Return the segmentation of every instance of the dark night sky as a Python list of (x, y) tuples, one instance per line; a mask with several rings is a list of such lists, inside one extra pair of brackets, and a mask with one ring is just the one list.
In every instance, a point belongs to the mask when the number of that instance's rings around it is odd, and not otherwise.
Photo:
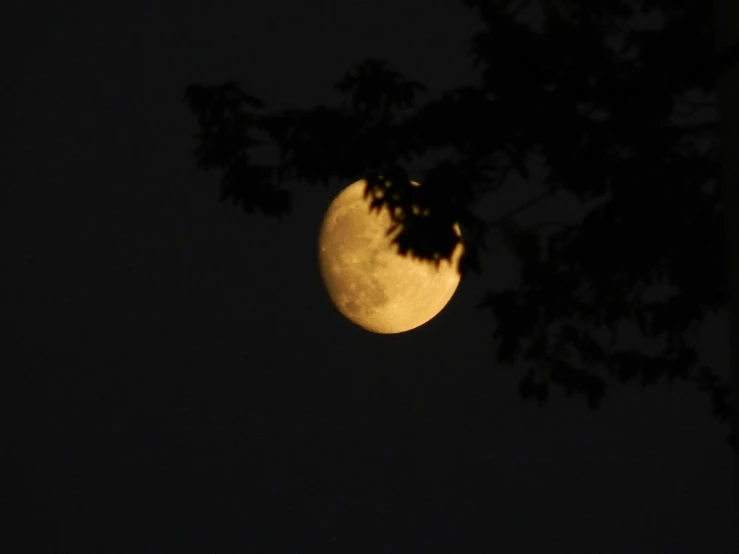
[[(195, 125), (181, 98), (186, 85), (240, 79), (272, 109), (335, 102), (330, 86), (366, 56), (381, 57), (434, 92), (475, 81), (466, 42), (480, 23), (455, 0), (298, 0), (179, 2), (161, 0), (16, 2), (1, 15), (3, 86), (0, 91), (3, 130), (0, 246), (3, 252), (2, 305), (10, 429), (3, 450), (10, 464), (20, 542), (6, 552), (92, 553), (233, 552), (472, 552), (641, 553), (736, 552), (739, 545), (732, 453), (705, 397), (682, 385), (649, 389), (613, 385), (602, 410), (591, 414), (580, 400), (557, 396), (543, 409), (518, 399), (519, 369), (496, 367), (489, 319), (473, 307), (489, 284), (510, 280), (515, 272), (498, 248), (485, 259), (486, 277), (466, 280), (440, 317), (408, 335), (374, 336), (343, 320), (330, 304), (318, 276), (315, 239), (324, 208), (344, 183), (322, 191), (298, 191), (295, 214), (280, 224), (217, 202), (219, 175), (196, 173), (191, 155)], [(696, 336), (707, 359), (726, 369), (726, 323), (717, 317)], [(513, 202), (527, 192), (512, 183), (501, 202)]]

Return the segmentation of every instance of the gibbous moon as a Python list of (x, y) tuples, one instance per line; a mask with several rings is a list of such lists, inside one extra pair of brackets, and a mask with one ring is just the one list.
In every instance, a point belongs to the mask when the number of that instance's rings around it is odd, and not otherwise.
[(432, 263), (400, 255), (387, 232), (393, 222), (386, 206), (380, 211), (369, 211), (370, 199), (364, 197), (366, 182), (361, 180), (348, 186), (332, 201), (324, 217), (319, 235), (319, 264), (322, 277), (332, 302), (345, 317), (367, 330), (377, 333), (391, 334), (411, 330), (431, 320), (446, 306), (456, 290), (460, 279), (456, 264), (464, 249), (458, 244), (452, 256), (452, 263), (443, 259), (438, 267)]

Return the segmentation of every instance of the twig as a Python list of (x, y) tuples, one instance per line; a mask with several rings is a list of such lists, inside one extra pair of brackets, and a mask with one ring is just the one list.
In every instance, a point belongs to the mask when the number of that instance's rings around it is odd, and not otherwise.
[(511, 217), (531, 207), (545, 198), (553, 195), (553, 192), (549, 191), (545, 191), (531, 198), (517, 207), (489, 222), (489, 226), (494, 226)]

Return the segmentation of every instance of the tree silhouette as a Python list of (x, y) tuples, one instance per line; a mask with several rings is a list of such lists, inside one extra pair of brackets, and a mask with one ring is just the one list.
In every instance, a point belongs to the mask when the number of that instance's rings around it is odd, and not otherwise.
[[(466, 246), (459, 272), (481, 272), (480, 253), (493, 231), (503, 238), (519, 260), (520, 283), (515, 287), (489, 292), (479, 305), (494, 315), (497, 360), (529, 367), (520, 382), (520, 395), (545, 403), (552, 385), (585, 397), (589, 408), (600, 406), (609, 378), (646, 385), (678, 379), (691, 382), (710, 395), (715, 416), (726, 423), (731, 415), (728, 383), (701, 361), (687, 339), (689, 331), (709, 314), (727, 305), (726, 240), (720, 216), (722, 202), (717, 183), (719, 166), (716, 122), (680, 123), (702, 107), (714, 105), (716, 80), (739, 60), (739, 42), (714, 55), (712, 5), (702, 0), (560, 0), (464, 0), (482, 18), (486, 29), (472, 38), (472, 54), (481, 74), (479, 84), (459, 87), (422, 103), (417, 99), (425, 87), (400, 75), (381, 60), (367, 59), (334, 86), (347, 98), (342, 106), (266, 113), (264, 103), (244, 92), (236, 81), (217, 86), (188, 86), (185, 97), (199, 123), (198, 146), (194, 153), (198, 167), (222, 171), (222, 197), (250, 212), (279, 216), (290, 213), (290, 194), (280, 183), (303, 182), (314, 185), (367, 178), (367, 192), (375, 207), (388, 206), (400, 231), (396, 239), (400, 253), (432, 261), (449, 258), (459, 239), (452, 226), (461, 226)], [(486, 222), (473, 211), (480, 199), (498, 192), (513, 171), (530, 180), (527, 160), (532, 153), (544, 158), (548, 171), (539, 194), (502, 217)], [(523, 223), (524, 211), (544, 199), (565, 192), (590, 209), (579, 224), (551, 222)], [(622, 324), (634, 323), (644, 337), (660, 342), (659, 351), (651, 354), (621, 345), (618, 338)], [(266, 136), (280, 148), (280, 162), (275, 166), (253, 163), (248, 150)], [(412, 186), (405, 169), (411, 161), (442, 151), (445, 155), (422, 175), (420, 188)], [(636, 16), (658, 11), (664, 22), (659, 29), (637, 28)], [(535, 6), (544, 16), (540, 30), (522, 21), (520, 14)]]

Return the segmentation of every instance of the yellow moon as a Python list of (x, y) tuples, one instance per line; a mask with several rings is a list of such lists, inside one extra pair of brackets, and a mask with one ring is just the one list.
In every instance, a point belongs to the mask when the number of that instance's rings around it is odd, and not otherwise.
[(462, 253), (462, 244), (457, 245), (450, 262), (444, 259), (439, 265), (400, 255), (387, 232), (393, 222), (386, 206), (381, 212), (369, 211), (370, 199), (364, 197), (366, 182), (361, 180), (346, 187), (331, 203), (324, 217), (319, 234), (319, 264), (322, 278), (333, 304), (349, 320), (367, 330), (385, 334), (400, 333), (416, 328), (434, 318), (446, 305), (456, 291), (460, 278), (457, 268), (457, 263)]

